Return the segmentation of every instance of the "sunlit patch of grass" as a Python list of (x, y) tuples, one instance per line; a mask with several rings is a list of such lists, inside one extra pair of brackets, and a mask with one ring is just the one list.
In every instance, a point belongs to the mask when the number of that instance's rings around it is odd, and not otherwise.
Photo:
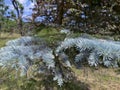
[(5, 45), (5, 43), (9, 40), (14, 39), (20, 37), (20, 35), (15, 33), (12, 34), (8, 33), (1, 33), (0, 36), (0, 47), (6, 46)]
[(75, 68), (71, 68), (74, 70), (72, 71), (75, 71), (76, 76), (78, 79), (79, 80), (83, 81), (85, 83), (89, 84), (91, 88), (89, 89), (94, 90), (118, 90), (119, 87), (120, 89), (119, 83), (120, 85), (120, 74), (117, 74), (116, 71), (117, 70), (120, 68), (112, 69), (114, 68), (107, 68), (101, 67), (97, 69), (94, 69), (90, 67), (84, 67), (80, 69), (79, 70)]
[(20, 34), (14, 33), (0, 33), (0, 38), (11, 38), (9, 39), (14, 38), (20, 37)]
[(0, 47), (6, 46), (5, 45), (5, 43), (9, 40), (5, 39), (6, 40), (0, 39)]
[(41, 36), (52, 35), (59, 34), (60, 33), (58, 29), (49, 27), (46, 27), (44, 28), (38, 32), (37, 31), (37, 35), (43, 37)]

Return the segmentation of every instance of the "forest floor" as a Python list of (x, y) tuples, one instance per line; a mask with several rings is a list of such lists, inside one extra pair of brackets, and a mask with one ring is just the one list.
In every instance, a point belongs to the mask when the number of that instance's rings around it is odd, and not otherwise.
[[(73, 71), (75, 71), (75, 76), (76, 74), (77, 80), (78, 80), (88, 85), (89, 85), (89, 89), (92, 90), (120, 90), (120, 68), (107, 68), (99, 67), (101, 68), (94, 69), (91, 67), (84, 67), (80, 69), (77, 69), (73, 67)], [(58, 41), (64, 40), (64, 38), (67, 37), (63, 34), (61, 34), (56, 31), (53, 34), (51, 31), (46, 33), (47, 32), (42, 31), (38, 33), (37, 34), (37, 35), (43, 38), (51, 44), (51, 46)], [(12, 35), (8, 33), (2, 33), (0, 36), (0, 47), (3, 47), (8, 40), (14, 39), (20, 37), (20, 35), (18, 34), (12, 34)], [(7, 81), (7, 85), (6, 83), (1, 81), (2, 79), (2, 77), (1, 72), (3, 75), (2, 70), (1, 68), (0, 71), (0, 90), (9, 90), (11, 89), (7, 89), (8, 84), (10, 87), (10, 84), (13, 85), (11, 90), (18, 90), (16, 89), (12, 89), (16, 86), (14, 84), (17, 82), (12, 79)], [(71, 35), (73, 37), (80, 36), (80, 35), (78, 32), (77, 34)], [(18, 80), (18, 82), (22, 82), (20, 81)], [(73, 88), (72, 90), (74, 90)], [(5, 76), (4, 77), (5, 79)], [(7, 79), (7, 76), (6, 77)]]
[(80, 69), (72, 69), (74, 70), (78, 80), (79, 80), (89, 85), (90, 90), (119, 90), (120, 88), (120, 69), (118, 68), (103, 68), (103, 67), (96, 69), (96, 70), (89, 67), (85, 67), (79, 70)]

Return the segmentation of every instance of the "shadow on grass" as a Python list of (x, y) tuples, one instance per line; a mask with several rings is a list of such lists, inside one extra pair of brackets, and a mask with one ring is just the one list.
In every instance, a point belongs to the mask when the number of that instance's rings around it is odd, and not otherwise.
[(56, 83), (58, 82), (53, 81), (53, 78), (51, 77), (47, 77), (46, 80), (44, 76), (44, 79), (40, 81), (35, 81), (37, 80), (33, 79), (28, 80), (25, 82), (24, 83), (21, 87), (21, 90), (90, 90), (90, 86), (87, 84), (83, 82), (76, 80), (76, 79), (68, 81), (69, 82), (64, 82), (62, 86), (60, 86)]
[[(90, 86), (89, 85), (85, 83), (80, 81), (75, 81), (77, 82), (69, 82), (64, 84), (63, 87), (65, 88), (61, 89), (59, 90), (90, 90)], [(62, 87), (61, 86), (61, 88), (62, 88)]]
[(0, 40), (6, 40), (15, 39), (15, 37), (0, 37)]
[(120, 68), (119, 68), (114, 71), (119, 75), (120, 75)]
[(56, 81), (53, 81), (53, 76), (44, 77), (40, 77), (43, 78), (39, 80), (31, 79), (27, 79), (25, 75), (25, 77), (21, 77), (18, 75), (17, 79), (16, 77), (16, 73), (14, 69), (2, 69), (0, 68), (1, 73), (0, 76), (0, 90), (90, 90), (90, 86), (87, 84), (83, 82), (79, 81), (75, 78), (66, 82), (66, 80), (61, 87), (58, 85)]

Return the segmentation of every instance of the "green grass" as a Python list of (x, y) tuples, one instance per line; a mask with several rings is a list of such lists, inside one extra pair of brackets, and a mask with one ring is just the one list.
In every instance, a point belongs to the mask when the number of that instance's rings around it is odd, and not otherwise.
[(47, 27), (40, 30), (40, 31), (36, 33), (37, 36), (42, 38), (47, 42), (50, 47), (54, 47), (54, 45), (57, 45), (59, 41), (63, 41), (66, 36), (65, 34), (61, 34), (59, 30), (60, 29), (50, 28), (52, 27)]
[(9, 40), (5, 39), (6, 40), (0, 39), (0, 47), (6, 46), (5, 45), (5, 43)]
[(61, 34), (60, 31), (61, 30), (57, 28), (47, 27), (41, 27), (43, 28), (39, 28), (41, 29), (37, 31), (36, 35), (40, 37), (45, 39), (49, 44), (49, 45), (52, 44), (50, 45), (54, 44), (53, 45), (59, 42), (59, 41), (63, 41), (65, 38), (66, 37), (75, 38), (76, 37), (80, 37), (82, 35), (86, 35), (84, 36), (91, 37), (92, 36), (93, 37), (105, 39), (118, 40), (120, 39), (120, 37), (118, 36), (111, 36), (113, 37), (109, 36), (104, 36), (99, 34), (91, 35), (91, 36), (87, 34), (81, 33), (72, 33), (66, 36), (65, 34)]
[(59, 30), (54, 28), (48, 27), (46, 27), (42, 29), (38, 32), (37, 31), (37, 35), (43, 37), (41, 36), (52, 35), (59, 34)]

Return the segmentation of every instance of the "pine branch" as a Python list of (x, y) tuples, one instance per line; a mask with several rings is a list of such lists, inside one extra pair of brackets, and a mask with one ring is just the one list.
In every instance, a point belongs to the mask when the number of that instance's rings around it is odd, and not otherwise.
[[(78, 37), (80, 38), (68, 38), (64, 40), (61, 44), (56, 50), (56, 54), (62, 53), (63, 52), (69, 48), (75, 47), (79, 52), (79, 53), (80, 54), (76, 55), (75, 60), (77, 62), (84, 60), (84, 58), (87, 58), (88, 63), (92, 66), (96, 66), (100, 64), (103, 64), (108, 67), (110, 66), (117, 67), (119, 66), (117, 64), (120, 58), (120, 43), (119, 41), (105, 40), (101, 39), (97, 39), (93, 38), (93, 39)], [(102, 61), (101, 59), (102, 56)]]

